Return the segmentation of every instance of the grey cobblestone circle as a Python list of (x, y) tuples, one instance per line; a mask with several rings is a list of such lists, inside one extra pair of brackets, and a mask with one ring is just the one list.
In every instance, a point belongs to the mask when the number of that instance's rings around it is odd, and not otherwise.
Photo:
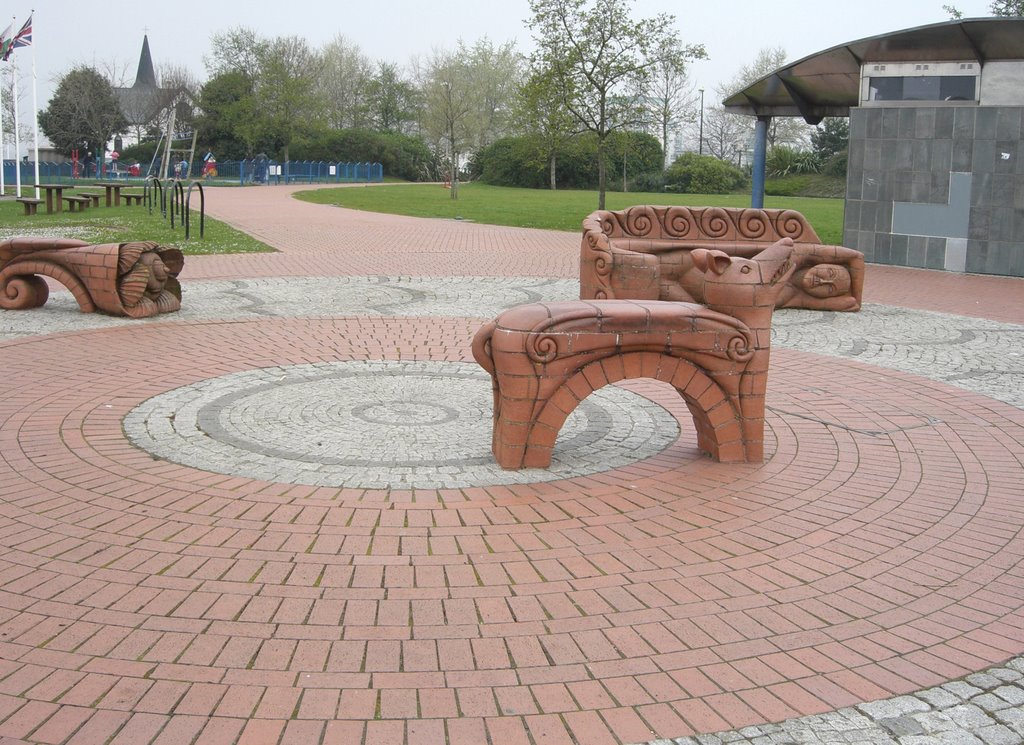
[(339, 362), (256, 369), (222, 376), (166, 392), (137, 405), (124, 420), (124, 431), (133, 444), (161, 458), (207, 471), (277, 482), (360, 488), (449, 488), (547, 481), (582, 476), (627, 465), (662, 451), (677, 439), (680, 429), (674, 417), (660, 405), (622, 388), (609, 386), (587, 398), (569, 418), (561, 433), (550, 470), (503, 471), (494, 463), (490, 450), (492, 397), (489, 376), (473, 363), (413, 361), (407, 362)]

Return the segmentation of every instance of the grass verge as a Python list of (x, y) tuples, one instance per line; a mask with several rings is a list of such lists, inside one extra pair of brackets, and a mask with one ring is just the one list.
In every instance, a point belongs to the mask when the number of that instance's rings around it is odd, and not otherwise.
[[(368, 211), (432, 218), (469, 220), (489, 224), (579, 232), (582, 219), (597, 208), (597, 193), (593, 191), (554, 191), (511, 188), (472, 183), (459, 185), (459, 200), (452, 200), (448, 189), (436, 184), (414, 184), (379, 187), (324, 189), (298, 193), (297, 197), (306, 201)], [(767, 197), (765, 207), (793, 209), (803, 213), (825, 244), (838, 244), (842, 242), (843, 200), (793, 197)], [(738, 207), (747, 207), (750, 203), (749, 195), (711, 195), (609, 192), (606, 196), (606, 208), (617, 210), (640, 204)]]
[[(180, 216), (176, 217), (176, 227), (172, 229), (168, 220), (155, 207), (151, 215), (145, 205), (110, 207), (100, 206), (73, 213), (66, 211), (47, 215), (43, 204), (37, 215), (25, 216), (21, 205), (10, 197), (0, 200), (0, 240), (18, 236), (56, 238), (60, 237), (75, 238), (92, 243), (118, 243), (135, 240), (151, 240), (166, 245), (176, 245), (187, 255), (269, 252), (275, 249), (207, 215), (204, 222), (204, 236), (199, 238), (199, 214), (194, 211), (190, 217), (190, 239), (186, 242)], [(23, 187), (23, 195), (32, 197), (33, 189)], [(207, 199), (216, 198), (214, 190), (207, 190)], [(64, 195), (75, 195), (76, 189), (67, 189)], [(92, 189), (84, 188), (78, 191), (95, 193)]]

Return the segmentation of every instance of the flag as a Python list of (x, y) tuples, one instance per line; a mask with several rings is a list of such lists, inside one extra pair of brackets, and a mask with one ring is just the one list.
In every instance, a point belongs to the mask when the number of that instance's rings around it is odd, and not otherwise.
[(12, 36), (12, 28), (10, 23), (3, 32), (0, 32), (0, 60), (6, 61), (8, 58), (11, 51), (14, 40)]
[(14, 49), (22, 47), (30, 46), (32, 42), (32, 17), (31, 14), (29, 18), (3, 51), (3, 60), (7, 61)]

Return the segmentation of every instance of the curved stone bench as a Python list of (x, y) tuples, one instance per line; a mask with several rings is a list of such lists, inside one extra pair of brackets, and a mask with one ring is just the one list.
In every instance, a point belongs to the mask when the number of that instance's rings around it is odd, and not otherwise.
[(580, 299), (654, 299), (705, 303), (703, 272), (694, 266), (691, 254), (696, 249), (717, 250), (733, 256), (750, 257), (784, 237), (793, 240), (794, 275), (778, 295), (777, 307), (841, 311), (855, 311), (861, 307), (864, 277), (863, 253), (841, 246), (824, 245), (801, 213), (792, 210), (640, 205), (621, 211), (596, 211), (584, 219), (580, 258)]
[(559, 431), (570, 413), (593, 391), (622, 379), (650, 377), (671, 384), (684, 399), (695, 422), (699, 449), (721, 462), (757, 462), (763, 459), (765, 397), (770, 349), (770, 321), (777, 293), (794, 271), (789, 257), (793, 244), (787, 240), (769, 247), (752, 259), (730, 257), (719, 251), (695, 250), (693, 259), (707, 274), (708, 307), (686, 302), (602, 300), (537, 303), (510, 308), (479, 330), (473, 340), (473, 356), (492, 376), (494, 403), (492, 450), (502, 468), (548, 467)]

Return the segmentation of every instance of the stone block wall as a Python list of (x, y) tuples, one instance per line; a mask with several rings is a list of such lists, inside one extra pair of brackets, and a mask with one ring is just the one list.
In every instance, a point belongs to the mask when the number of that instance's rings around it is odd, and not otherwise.
[(862, 251), (869, 262), (954, 271), (1024, 276), (1024, 107), (925, 106), (921, 107), (867, 107), (851, 109), (844, 245)]

